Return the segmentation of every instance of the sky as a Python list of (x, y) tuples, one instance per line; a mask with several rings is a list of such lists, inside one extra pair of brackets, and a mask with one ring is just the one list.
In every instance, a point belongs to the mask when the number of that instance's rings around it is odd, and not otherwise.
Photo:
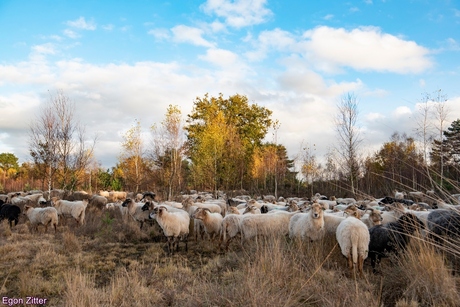
[(355, 95), (358, 106), (358, 123), (361, 152), (371, 155), (396, 132), (415, 136), (420, 105), (426, 94), (442, 93), (447, 100), (448, 124), (460, 117), (460, 1), (430, 0), (397, 1), (391, 0), (325, 1), (275, 0), (192, 0), (182, 1), (138, 0), (128, 1), (78, 0), (0, 0), (0, 152), (14, 153), (20, 162), (32, 161), (28, 151), (29, 129), (45, 105), (60, 91), (75, 104), (75, 117), (85, 128), (89, 140), (97, 136), (95, 157), (102, 167), (109, 168), (116, 165), (121, 149), (122, 135), (140, 121), (147, 143), (149, 127), (164, 120), (168, 105), (180, 107), (184, 119), (192, 112), (194, 100), (207, 94), (216, 97), (221, 93), (226, 98), (236, 94), (245, 95), (249, 101), (272, 111), (272, 119), (281, 123), (276, 133), (269, 131), (265, 141), (281, 143), (286, 147), (290, 158), (296, 158), (306, 147), (320, 159), (339, 144), (334, 120), (341, 100), (348, 94)]

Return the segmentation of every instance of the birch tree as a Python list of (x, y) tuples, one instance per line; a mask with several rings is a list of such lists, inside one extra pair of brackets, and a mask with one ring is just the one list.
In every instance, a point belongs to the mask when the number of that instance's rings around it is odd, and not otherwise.
[(185, 133), (183, 129), (183, 123), (181, 111), (178, 106), (169, 105), (165, 115), (165, 119), (161, 122), (161, 126), (157, 128), (155, 125), (151, 125), (152, 142), (150, 151), (150, 155), (158, 169), (161, 177), (164, 178), (164, 181), (167, 186), (167, 199), (171, 200), (173, 196), (181, 185), (182, 178), (181, 171), (182, 162), (184, 158), (185, 144)]
[(358, 150), (361, 142), (362, 142), (357, 125), (358, 115), (358, 108), (357, 97), (351, 93), (342, 96), (340, 103), (337, 105), (338, 111), (335, 118), (336, 129), (338, 136), (338, 144), (336, 148), (341, 157), (344, 161), (343, 166), (343, 170), (349, 180), (351, 191), (354, 195), (356, 192), (359, 171)]
[(136, 120), (134, 126), (127, 130), (122, 136), (123, 139), (122, 144), (121, 160), (120, 167), (123, 171), (124, 178), (126, 183), (132, 185), (135, 193), (139, 192), (139, 188), (144, 178), (144, 174), (143, 170), (145, 169), (144, 152), (142, 136), (142, 130), (140, 121)]
[(43, 107), (35, 120), (31, 123), (29, 133), (29, 150), (30, 154), (38, 168), (43, 179), (42, 182), (47, 182), (48, 191), (52, 189), (55, 182), (59, 188), (73, 190), (81, 183), (84, 173), (90, 162), (97, 141), (97, 137), (91, 140), (87, 140), (84, 126), (74, 117), (75, 113), (75, 104), (62, 91), (58, 91), (56, 95), (50, 97), (49, 101)]

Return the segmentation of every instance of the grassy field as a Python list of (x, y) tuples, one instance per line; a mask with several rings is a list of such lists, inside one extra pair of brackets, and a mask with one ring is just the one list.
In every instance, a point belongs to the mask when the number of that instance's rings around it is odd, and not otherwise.
[(0, 290), (3, 301), (30, 297), (47, 299), (45, 306), (271, 306), (414, 306), (460, 306), (459, 275), (452, 273), (452, 266), (442, 249), (436, 248), (419, 238), (414, 238), (405, 254), (382, 260), (381, 274), (373, 274), (369, 262), (365, 261), (365, 279), (355, 279), (346, 269), (346, 259), (342, 256), (334, 238), (325, 238), (323, 242), (307, 243), (291, 242), (285, 238), (260, 239), (242, 247), (238, 240), (231, 243), (229, 253), (221, 252), (213, 242), (190, 240), (188, 253), (180, 244), (180, 251), (172, 256), (166, 256), (165, 245), (156, 226), (148, 226), (141, 230), (134, 221), (122, 222), (121, 217), (111, 212), (89, 211), (84, 226), (78, 227), (70, 219), (64, 226), (60, 225), (56, 234), (50, 228), (45, 235), (43, 227), (36, 234), (24, 220), (10, 231), (6, 221), (0, 225)]

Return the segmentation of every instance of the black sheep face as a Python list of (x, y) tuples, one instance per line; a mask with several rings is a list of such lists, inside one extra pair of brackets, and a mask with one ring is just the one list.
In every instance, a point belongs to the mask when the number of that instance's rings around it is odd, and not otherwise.
[(144, 211), (150, 210), (151, 206), (151, 203), (149, 202), (147, 202), (142, 206), (141, 210)]
[(127, 207), (127, 206), (131, 201), (131, 199), (127, 198), (122, 204), (121, 206), (123, 207)]

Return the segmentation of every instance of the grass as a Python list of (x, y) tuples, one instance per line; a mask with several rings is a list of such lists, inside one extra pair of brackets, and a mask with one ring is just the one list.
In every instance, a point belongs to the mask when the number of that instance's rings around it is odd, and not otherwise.
[(459, 300), (459, 278), (452, 273), (452, 263), (445, 254), (428, 242), (418, 237), (412, 240), (407, 252), (398, 256), (383, 259), (381, 265), (382, 274), (373, 275), (369, 262), (365, 261), (365, 279), (355, 279), (349, 276), (345, 258), (341, 254), (334, 237), (326, 238), (320, 242), (292, 242), (283, 237), (257, 240), (257, 244), (240, 245), (239, 240), (231, 243), (229, 252), (221, 253), (212, 242), (190, 240), (188, 253), (181, 244), (181, 250), (172, 256), (166, 256), (165, 245), (156, 226), (145, 225), (141, 231), (135, 221), (122, 221), (121, 217), (112, 212), (87, 212), (87, 220), (84, 226), (78, 227), (68, 221), (65, 226), (59, 226), (56, 234), (50, 230), (45, 235), (43, 227), (39, 229), (39, 233), (31, 232), (27, 224), (20, 224), (10, 230), (6, 223), (0, 225), (0, 295), (10, 297), (36, 296), (49, 299), (46, 306), (320, 306), (377, 306), (455, 306)]

